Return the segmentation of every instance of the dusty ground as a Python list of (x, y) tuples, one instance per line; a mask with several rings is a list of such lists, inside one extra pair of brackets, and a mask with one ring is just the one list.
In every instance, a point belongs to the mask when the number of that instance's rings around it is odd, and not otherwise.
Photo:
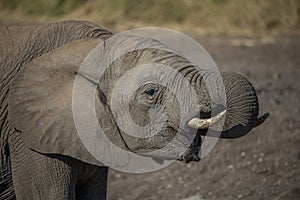
[(235, 199), (278, 199), (283, 200), (300, 199), (300, 100), (300, 36), (291, 35), (287, 36), (279, 36), (272, 38), (254, 38), (215, 36), (209, 36), (197, 38), (215, 60), (221, 71), (234, 71), (239, 72), (249, 78), (257, 90), (260, 102), (261, 114), (267, 111), (271, 113), (269, 119), (261, 126), (251, 131), (250, 135), (234, 140), (220, 140), (208, 157), (198, 163), (185, 164), (177, 162), (162, 170), (145, 174), (127, 174), (110, 169), (109, 178), (108, 199), (113, 200), (168, 199), (184, 199), (190, 197), (194, 200), (205, 199), (211, 200), (220, 199), (230, 200)]

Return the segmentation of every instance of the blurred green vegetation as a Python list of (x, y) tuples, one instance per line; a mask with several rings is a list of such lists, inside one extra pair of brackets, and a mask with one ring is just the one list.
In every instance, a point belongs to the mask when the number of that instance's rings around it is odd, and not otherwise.
[(83, 19), (90, 20), (105, 26), (112, 26), (120, 30), (134, 27), (149, 26), (181, 27), (193, 29), (206, 30), (217, 32), (242, 32), (246, 31), (253, 32), (268, 32), (275, 31), (279, 32), (300, 31), (300, 0), (0, 0), (0, 23), (25, 22), (41, 22), (56, 21), (64, 19)]
[(55, 17), (63, 15), (68, 13), (82, 5), (88, 1), (86, 0), (34, 0), (2, 0), (1, 3), (2, 9), (7, 9), (12, 11), (17, 9), (20, 13), (21, 14), (29, 14), (38, 16), (39, 15), (45, 15), (49, 17)]

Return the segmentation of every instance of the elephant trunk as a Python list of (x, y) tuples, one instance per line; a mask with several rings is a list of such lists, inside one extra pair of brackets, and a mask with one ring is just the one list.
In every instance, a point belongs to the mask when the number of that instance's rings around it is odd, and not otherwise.
[[(269, 114), (267, 113), (262, 116), (263, 117), (258, 118), (259, 108), (258, 98), (257, 97), (256, 92), (252, 85), (247, 79), (240, 75), (235, 73), (222, 73), (220, 77), (215, 73), (206, 75), (206, 82), (211, 98), (211, 107), (213, 107), (212, 103), (213, 104), (225, 104), (224, 110), (219, 112), (213, 117), (204, 119), (196, 118), (191, 119), (188, 123), (190, 127), (198, 129), (201, 135), (206, 135), (208, 127), (213, 125), (220, 121), (226, 115), (224, 123), (221, 133), (210, 128), (209, 136), (214, 136), (222, 138), (237, 138), (242, 136), (246, 134), (253, 128), (259, 125), (265, 121)], [(219, 87), (223, 85), (225, 87)]]
[(225, 120), (224, 126), (220, 136), (222, 138), (235, 138), (240, 137), (248, 133), (251, 129), (255, 127), (258, 119), (259, 109), (259, 105), (257, 95), (255, 90), (251, 83), (247, 79), (240, 75), (235, 73), (222, 73), (222, 76), (225, 89), (226, 97), (226, 104), (227, 114)]

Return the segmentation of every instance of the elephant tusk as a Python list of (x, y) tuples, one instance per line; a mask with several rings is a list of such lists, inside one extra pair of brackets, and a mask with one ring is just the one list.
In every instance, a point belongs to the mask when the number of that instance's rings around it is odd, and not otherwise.
[(191, 119), (188, 123), (188, 126), (192, 127), (190, 128), (199, 129), (206, 129), (210, 127), (208, 126), (214, 125), (216, 123), (225, 115), (226, 111), (227, 110), (225, 110), (221, 112), (217, 115), (208, 119), (204, 119), (196, 118)]

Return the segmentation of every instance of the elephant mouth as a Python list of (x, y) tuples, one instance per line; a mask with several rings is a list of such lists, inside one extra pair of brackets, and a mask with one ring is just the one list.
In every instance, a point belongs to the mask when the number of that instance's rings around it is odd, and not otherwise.
[[(181, 155), (176, 159), (185, 163), (188, 163), (192, 161), (198, 162), (200, 161), (201, 153), (201, 148), (202, 140), (201, 136), (206, 136), (209, 126), (211, 126), (215, 124), (222, 119), (222, 118), (226, 116), (226, 110), (222, 110), (224, 111), (220, 111), (217, 115), (211, 116), (211, 113), (206, 113), (206, 115), (200, 115), (204, 117), (203, 118), (199, 118), (195, 117), (191, 118), (187, 123), (187, 124), (190, 128), (197, 129), (197, 133), (193, 141), (187, 150)], [(229, 138), (234, 139), (232, 138), (237, 138), (249, 132), (251, 129), (256, 127), (260, 125), (268, 118), (269, 114), (270, 113), (266, 113), (260, 117), (258, 117), (255, 121), (254, 125), (250, 127), (239, 124), (225, 131), (219, 131), (211, 130), (211, 132), (210, 136), (212, 137)], [(243, 133), (241, 134), (231, 134), (236, 132), (239, 133)]]
[(217, 123), (223, 118), (226, 116), (227, 109), (223, 109), (215, 115), (213, 117), (211, 112), (200, 112), (201, 119), (199, 116), (199, 114), (197, 114), (190, 118), (186, 123), (190, 130), (191, 129), (197, 129), (197, 133), (189, 147), (188, 147), (184, 153), (177, 158), (177, 160), (182, 162), (184, 163), (188, 163), (193, 161), (195, 162), (199, 162), (201, 157), (202, 136), (206, 136), (206, 134), (210, 126), (212, 126)]
[(192, 161), (198, 162), (200, 161), (201, 153), (201, 149), (202, 139), (200, 134), (198, 132), (192, 143), (184, 153), (177, 158), (177, 160), (186, 163), (188, 163)]
[(221, 120), (226, 114), (226, 109), (223, 109), (215, 115), (213, 117), (211, 112), (200, 112), (200, 113), (201, 118), (199, 118), (199, 114), (197, 114), (189, 119), (187, 122), (188, 127), (193, 129), (197, 129), (197, 133), (193, 140), (193, 141), (185, 152), (176, 159), (182, 162), (187, 163), (188, 163), (192, 161), (198, 162), (200, 161), (201, 153), (201, 148), (202, 140), (201, 136), (204, 136), (210, 126), (212, 126)]

